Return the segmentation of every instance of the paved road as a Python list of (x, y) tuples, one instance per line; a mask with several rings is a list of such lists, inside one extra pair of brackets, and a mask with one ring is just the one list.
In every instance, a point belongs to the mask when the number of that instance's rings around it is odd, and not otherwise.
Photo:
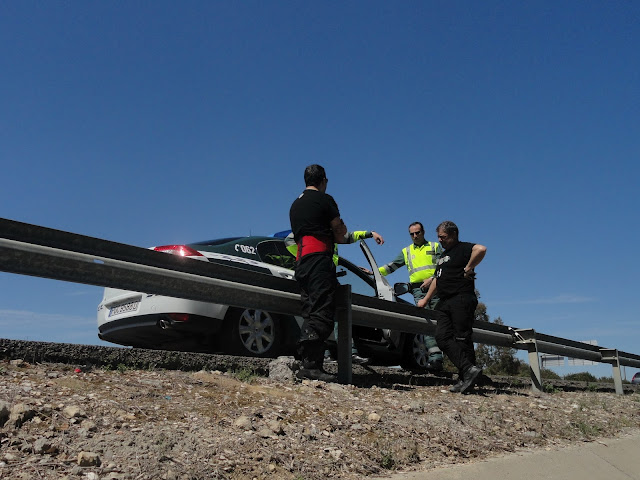
[(613, 439), (604, 439), (594, 442), (584, 443), (550, 451), (544, 450), (506, 455), (484, 461), (439, 468), (422, 472), (398, 474), (386, 478), (392, 480), (502, 480), (522, 478), (552, 480), (640, 480), (640, 431), (635, 434)]

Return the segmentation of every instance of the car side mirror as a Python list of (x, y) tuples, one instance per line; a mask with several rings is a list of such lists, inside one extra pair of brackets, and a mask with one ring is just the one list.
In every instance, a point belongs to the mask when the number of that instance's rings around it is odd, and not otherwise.
[(398, 296), (408, 293), (409, 293), (410, 289), (408, 283), (400, 282), (402, 283), (395, 283), (393, 289), (394, 287), (394, 293)]

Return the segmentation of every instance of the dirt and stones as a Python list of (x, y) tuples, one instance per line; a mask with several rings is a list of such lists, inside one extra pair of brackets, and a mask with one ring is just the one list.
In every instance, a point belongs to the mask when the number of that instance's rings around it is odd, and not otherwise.
[(386, 384), (358, 386), (279, 380), (253, 376), (245, 370), (228, 373), (206, 370), (194, 372), (179, 371), (90, 368), (51, 363), (34, 364), (19, 360), (0, 362), (0, 479), (180, 480), (211, 479), (286, 479), (307, 480), (329, 478), (354, 479), (471, 461), (521, 449), (548, 448), (618, 435), (640, 428), (640, 394), (616, 395), (612, 392), (581, 391), (532, 394), (527, 388), (485, 387), (470, 395), (448, 394), (447, 385)]

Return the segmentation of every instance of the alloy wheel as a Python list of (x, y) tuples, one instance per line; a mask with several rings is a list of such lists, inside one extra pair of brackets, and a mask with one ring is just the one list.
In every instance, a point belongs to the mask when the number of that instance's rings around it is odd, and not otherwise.
[(276, 341), (276, 323), (270, 313), (262, 310), (245, 309), (240, 316), (238, 323), (238, 333), (241, 341), (245, 349), (255, 355), (260, 355), (264, 354), (271, 349)]
[(424, 334), (417, 334), (413, 336), (412, 347), (412, 358), (415, 363), (417, 367), (426, 367), (428, 360), (428, 350), (425, 343)]

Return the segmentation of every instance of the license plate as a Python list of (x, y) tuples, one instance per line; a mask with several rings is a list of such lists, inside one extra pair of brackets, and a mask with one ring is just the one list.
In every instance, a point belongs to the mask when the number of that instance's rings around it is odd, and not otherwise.
[(135, 301), (127, 303), (118, 305), (111, 308), (109, 313), (109, 317), (130, 312), (135, 311), (139, 308), (140, 301)]

